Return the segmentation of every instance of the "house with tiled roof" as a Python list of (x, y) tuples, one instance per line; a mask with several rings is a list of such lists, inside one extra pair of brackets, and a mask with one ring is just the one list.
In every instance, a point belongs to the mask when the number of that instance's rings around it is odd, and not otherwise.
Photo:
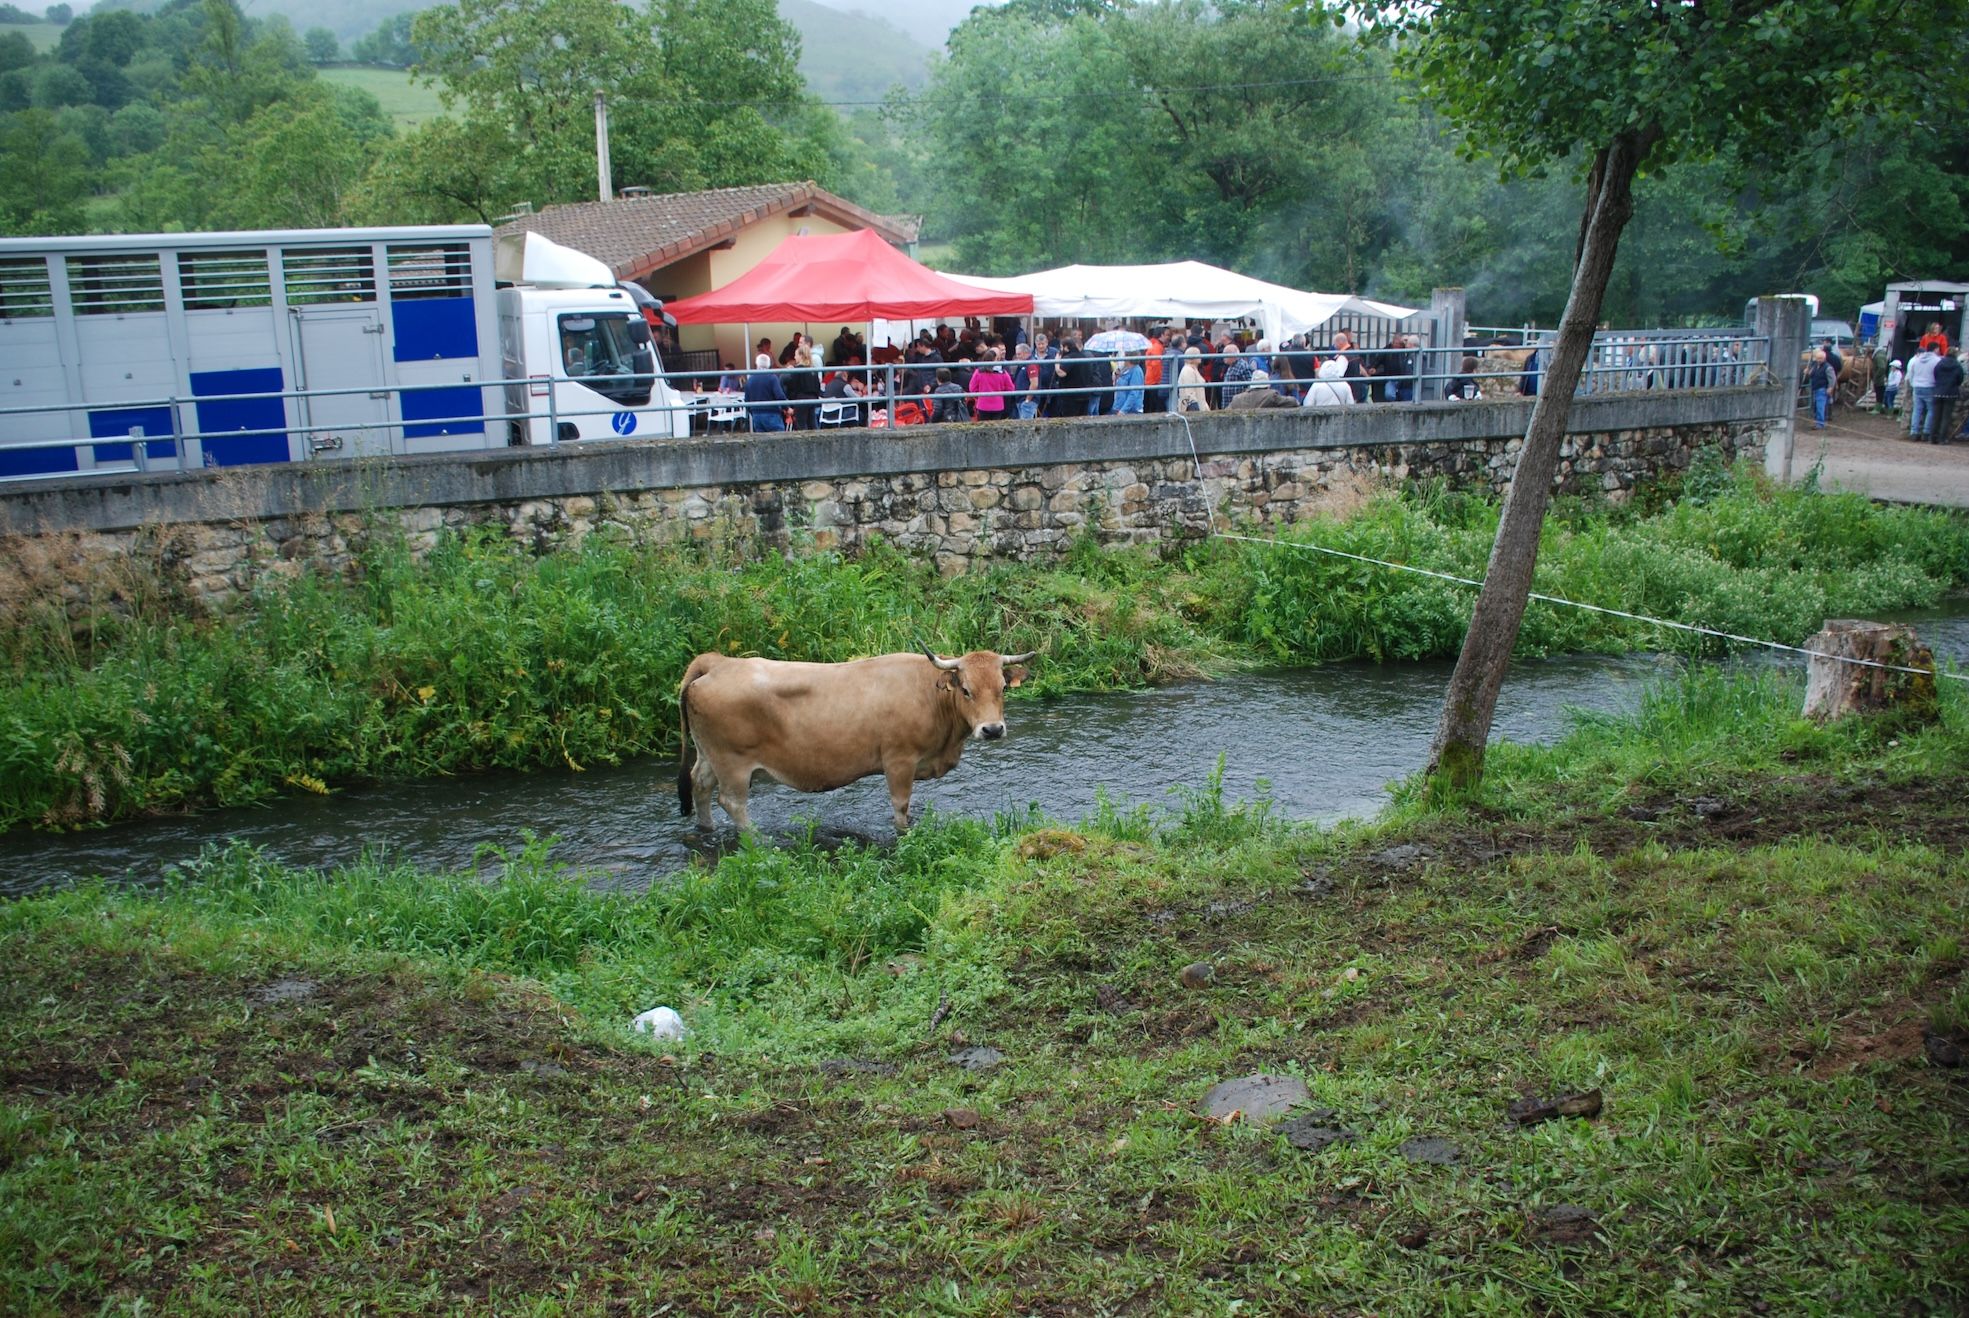
[[(798, 234), (833, 234), (869, 228), (900, 249), (912, 254), (919, 226), (912, 217), (879, 216), (808, 181), (654, 195), (631, 187), (615, 200), (552, 205), (511, 217), (498, 226), (497, 232), (534, 232), (607, 263), (619, 279), (635, 281), (666, 301), (718, 289), (750, 270), (785, 238)], [(738, 327), (691, 326), (680, 333), (685, 348), (707, 350), (715, 347), (723, 358), (734, 360), (745, 352)], [(755, 333), (783, 342), (793, 327), (758, 326)]]

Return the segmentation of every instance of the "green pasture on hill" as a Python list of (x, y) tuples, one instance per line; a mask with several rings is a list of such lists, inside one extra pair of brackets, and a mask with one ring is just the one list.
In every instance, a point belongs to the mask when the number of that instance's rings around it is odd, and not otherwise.
[(37, 53), (53, 50), (59, 45), (65, 25), (42, 22), (41, 23), (0, 25), (0, 33), (17, 32), (27, 37)]
[(409, 130), (443, 114), (444, 110), (437, 87), (415, 82), (407, 71), (363, 66), (342, 66), (319, 69), (319, 76), (325, 81), (366, 91), (374, 95), (399, 132)]
[[(1482, 796), (1447, 810), (1407, 797), (1381, 823), (1311, 830), (1206, 787), (1164, 811), (1110, 812), (1081, 825), (928, 821), (890, 847), (750, 848), (639, 897), (592, 892), (529, 843), (486, 876), (420, 874), (369, 861), (328, 874), (295, 872), (245, 848), (210, 853), (144, 892), (85, 885), (0, 906), (0, 1304), (9, 1312), (975, 1313), (1434, 1314), (1957, 1313), (1969, 1302), (1969, 1084), (1965, 1086), (1969, 697), (1949, 683), (1934, 726), (1802, 723), (1797, 681), (1700, 669), (1657, 688), (1631, 718), (1596, 717), (1550, 749), (1499, 747)], [(1304, 1083), (1308, 1106), (1283, 1124), (1206, 1118), (1199, 1101), (1218, 1082), (1261, 1073)], [(690, 1036), (658, 1044), (627, 1031), (629, 1015), (660, 1002), (682, 1011)], [(1593, 1115), (1517, 1122), (1509, 1103), (1592, 1094)]]

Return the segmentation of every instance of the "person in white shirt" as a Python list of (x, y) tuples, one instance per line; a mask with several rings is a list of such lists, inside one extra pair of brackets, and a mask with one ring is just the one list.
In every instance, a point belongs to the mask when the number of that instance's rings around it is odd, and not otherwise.
[(1317, 369), (1315, 381), (1309, 387), (1302, 406), (1317, 407), (1354, 404), (1355, 399), (1350, 387), (1345, 383), (1348, 363), (1346, 356), (1334, 356), (1321, 363)]
[(1940, 354), (1931, 347), (1921, 349), (1909, 362), (1905, 372), (1905, 382), (1912, 391), (1912, 405), (1910, 419), (1910, 435), (1919, 441), (1928, 439), (1934, 426), (1933, 392), (1935, 369), (1940, 360)]

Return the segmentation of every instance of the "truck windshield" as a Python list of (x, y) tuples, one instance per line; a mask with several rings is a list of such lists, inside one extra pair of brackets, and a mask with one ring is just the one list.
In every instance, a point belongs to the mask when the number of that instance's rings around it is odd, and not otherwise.
[(647, 323), (636, 313), (565, 314), (559, 318), (560, 346), (565, 373), (614, 402), (635, 406), (649, 403), (655, 379), (656, 358)]

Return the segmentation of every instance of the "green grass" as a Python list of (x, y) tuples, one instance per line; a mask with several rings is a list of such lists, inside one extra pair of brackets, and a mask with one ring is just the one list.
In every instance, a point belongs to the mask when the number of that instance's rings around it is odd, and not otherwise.
[[(196, 619), (134, 555), (127, 576), (80, 625), (51, 607), (0, 638), (0, 826), (61, 826), (359, 782), (498, 768), (584, 768), (675, 748), (675, 686), (692, 655), (709, 650), (824, 661), (930, 646), (1041, 651), (1029, 694), (1132, 687), (1249, 665), (1428, 658), (1456, 653), (1473, 599), (1468, 588), (1311, 552), (1313, 544), (1469, 576), (1481, 573), (1498, 515), (1494, 502), (1428, 490), (1379, 499), (1349, 521), (1304, 523), (1265, 545), (1213, 540), (1166, 559), (1081, 543), (1054, 566), (1003, 565), (945, 582), (930, 565), (880, 545), (853, 558), (805, 549), (759, 562), (743, 546), (683, 549), (589, 539), (581, 547), (537, 557), (495, 531), (444, 541), (426, 558), (381, 535), (364, 547), (354, 582), (314, 575), (270, 583), (225, 619)], [(1928, 606), (1969, 577), (1969, 521), (1943, 513), (1877, 508), (1858, 497), (1774, 490), (1716, 475), (1657, 513), (1564, 503), (1548, 521), (1537, 584), (1551, 593), (1795, 644), (1831, 617)], [(1717, 643), (1603, 616), (1534, 604), (1519, 640), (1522, 654), (1649, 647), (1713, 653)]]
[[(748, 851), (640, 898), (586, 891), (535, 843), (495, 860), (488, 880), (360, 865), (328, 876), (295, 872), (245, 850), (214, 854), (147, 893), (81, 887), (0, 908), (0, 1306), (11, 1312), (431, 1310), (1016, 1314), (1040, 1311), (1485, 1313), (1960, 1312), (1969, 1275), (1969, 1093), (1922, 1054), (1922, 1030), (1968, 1030), (1969, 865), (1963, 850), (1969, 702), (1951, 685), (1934, 727), (1800, 726), (1794, 684), (1701, 672), (1659, 690), (1632, 720), (1595, 720), (1554, 748), (1497, 753), (1483, 795), (1448, 812), (1410, 801), (1382, 824), (1313, 831), (1203, 788), (1171, 808), (1086, 825), (926, 823), (892, 849)], [(1256, 1071), (1297, 1075), (1358, 1141), (1309, 1155), (1262, 1126), (1203, 1121), (1196, 1100), (1214, 1082)], [(1605, 1095), (1602, 1116), (1513, 1129), (1502, 1117), (1512, 1097), (1588, 1089)], [(662, 1000), (684, 1012), (692, 1037), (656, 1046), (626, 1033), (627, 1015)], [(1399, 1146), (1419, 1134), (1453, 1141), (1456, 1166), (1414, 1165)], [(1002, 1049), (1005, 1065), (969, 1073), (945, 1058), (971, 1042)], [(1217, 969), (1207, 989), (1182, 988), (1176, 969), (1202, 959)], [(1560, 1205), (1591, 1214), (1578, 1239), (1553, 1226)]]
[(415, 82), (407, 71), (367, 67), (332, 67), (318, 69), (318, 76), (325, 81), (366, 91), (373, 95), (399, 131), (414, 129), (445, 112), (435, 85)]
[(26, 36), (37, 53), (45, 53), (56, 48), (59, 44), (66, 25), (42, 22), (38, 23), (0, 25), (0, 33), (15, 32)]

